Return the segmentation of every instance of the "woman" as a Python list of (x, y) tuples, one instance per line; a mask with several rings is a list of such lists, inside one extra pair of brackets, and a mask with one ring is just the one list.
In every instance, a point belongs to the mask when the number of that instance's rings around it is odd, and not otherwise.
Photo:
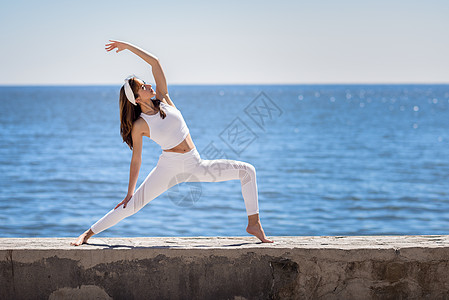
[[(123, 139), (132, 151), (128, 190), (126, 197), (114, 208), (70, 244), (76, 246), (86, 243), (89, 238), (116, 224), (121, 220), (135, 213), (158, 196), (176, 184), (183, 182), (214, 182), (240, 179), (248, 220), (247, 232), (257, 237), (263, 242), (272, 243), (273, 241), (267, 239), (261, 225), (259, 218), (258, 200), (255, 168), (249, 163), (227, 159), (209, 160), (201, 159), (180, 111), (175, 106), (168, 93), (166, 79), (158, 58), (151, 54), (129, 43), (111, 40), (106, 46), (107, 52), (116, 49), (117, 53), (124, 50), (128, 50), (140, 57), (151, 66), (156, 85), (156, 90), (149, 84), (134, 76), (127, 78), (120, 91), (120, 118), (121, 122), (120, 131)], [(157, 164), (136, 191), (135, 190), (141, 164), (142, 142), (143, 136), (149, 137), (159, 144), (163, 150)]]

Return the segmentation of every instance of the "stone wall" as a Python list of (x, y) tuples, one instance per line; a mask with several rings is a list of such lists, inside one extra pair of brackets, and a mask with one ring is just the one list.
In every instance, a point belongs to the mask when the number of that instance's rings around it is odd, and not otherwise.
[(442, 299), (449, 299), (449, 236), (440, 236), (355, 236), (313, 237), (273, 236), (274, 244), (261, 243), (254, 237), (170, 237), (132, 238), (91, 238), (88, 244), (77, 247), (69, 246), (71, 238), (0, 238), (0, 299), (234, 299)]

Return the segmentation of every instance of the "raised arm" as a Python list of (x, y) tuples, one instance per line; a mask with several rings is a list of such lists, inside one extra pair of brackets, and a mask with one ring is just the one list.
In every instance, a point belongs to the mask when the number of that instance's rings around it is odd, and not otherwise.
[(165, 98), (168, 93), (166, 78), (161, 65), (158, 58), (152, 54), (138, 47), (127, 42), (120, 41), (110, 40), (110, 44), (106, 44), (106, 50), (111, 51), (117, 48), (117, 53), (126, 49), (130, 51), (135, 54), (141, 58), (146, 62), (151, 65), (152, 69), (152, 73), (155, 80), (156, 86), (156, 98), (160, 99)]

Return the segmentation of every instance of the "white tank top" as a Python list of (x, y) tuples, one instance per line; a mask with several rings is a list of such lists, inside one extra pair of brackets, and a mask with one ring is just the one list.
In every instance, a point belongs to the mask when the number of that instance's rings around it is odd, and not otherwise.
[(153, 115), (149, 115), (142, 112), (140, 115), (147, 123), (149, 127), (150, 131), (150, 138), (160, 145), (163, 150), (171, 149), (179, 144), (186, 138), (189, 133), (189, 130), (180, 111), (176, 108), (161, 101), (160, 104), (160, 108), (162, 108), (166, 114), (166, 116), (163, 120), (159, 112)]

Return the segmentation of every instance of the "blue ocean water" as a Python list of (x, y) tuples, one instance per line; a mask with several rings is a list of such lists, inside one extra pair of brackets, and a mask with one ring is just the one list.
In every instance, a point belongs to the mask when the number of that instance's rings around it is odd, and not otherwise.
[[(256, 167), (261, 221), (267, 236), (430, 234), (449, 234), (449, 85), (268, 85), (186, 86), (169, 86), (171, 97), (184, 116), (197, 149), (204, 159), (227, 158), (249, 162)], [(76, 237), (121, 201), (127, 192), (131, 152), (122, 141), (119, 133), (118, 86), (72, 87), (0, 87), (0, 237)], [(155, 199), (137, 213), (103, 232), (98, 236), (123, 237), (152, 236), (246, 236), (247, 219), (239, 181), (200, 183), (193, 196), (192, 187), (183, 183)], [(138, 186), (156, 164), (162, 149), (152, 141), (146, 138)], [(178, 202), (177, 197), (183, 197), (191, 201)]]

